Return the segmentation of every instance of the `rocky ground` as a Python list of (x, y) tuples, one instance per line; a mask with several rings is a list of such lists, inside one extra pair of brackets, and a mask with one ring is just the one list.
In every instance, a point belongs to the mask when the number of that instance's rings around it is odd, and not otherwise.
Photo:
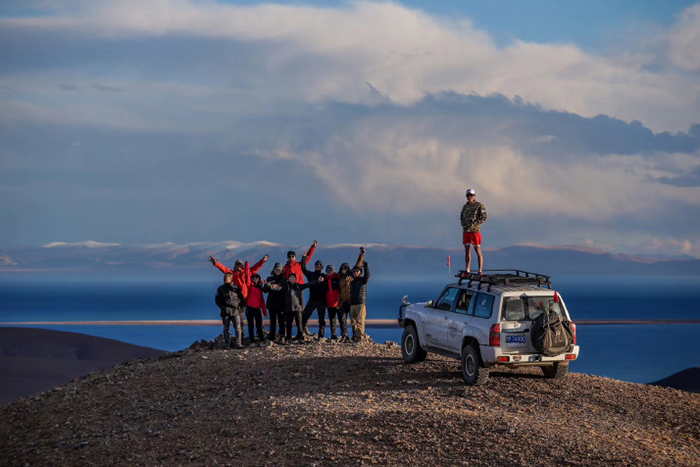
[(419, 365), (404, 365), (398, 344), (315, 344), (259, 347), (242, 350), (216, 350), (205, 344), (157, 359), (133, 361), (71, 382), (44, 393), (0, 407), (0, 465), (287, 465), (294, 466), (351, 465), (506, 465), (510, 466), (599, 465), (700, 466), (700, 394), (573, 373), (561, 381), (545, 380), (538, 369), (493, 371), (488, 385), (468, 388), (462, 382), (457, 361), (433, 356)]

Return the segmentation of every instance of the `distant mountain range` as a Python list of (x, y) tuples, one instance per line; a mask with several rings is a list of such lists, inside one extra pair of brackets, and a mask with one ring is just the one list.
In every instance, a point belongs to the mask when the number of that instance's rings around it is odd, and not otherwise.
[[(105, 278), (109, 276), (121, 278), (198, 277), (214, 269), (208, 261), (210, 255), (232, 268), (235, 259), (256, 262), (265, 254), (270, 254), (270, 259), (261, 272), (267, 275), (275, 262), (285, 262), (287, 250), (296, 250), (298, 259), (310, 246), (287, 246), (264, 241), (250, 242), (223, 241), (182, 244), (125, 245), (94, 242), (72, 243), (55, 242), (42, 247), (12, 248), (0, 249), (0, 279), (32, 276), (43, 273), (60, 274), (51, 276), (52, 280), (85, 277)], [(514, 246), (484, 251), (486, 269), (514, 268), (552, 275), (596, 274), (611, 275), (700, 275), (700, 260), (693, 258), (661, 258), (616, 254), (577, 246), (557, 247)], [(448, 249), (384, 244), (366, 244), (367, 254), (366, 258), (375, 277), (390, 275), (410, 275), (423, 274), (435, 276), (447, 273), (447, 257), (451, 256), (453, 273), (464, 267), (463, 248)], [(359, 244), (320, 244), (311, 262), (319, 259), (338, 268), (342, 262), (354, 263), (359, 253)]]

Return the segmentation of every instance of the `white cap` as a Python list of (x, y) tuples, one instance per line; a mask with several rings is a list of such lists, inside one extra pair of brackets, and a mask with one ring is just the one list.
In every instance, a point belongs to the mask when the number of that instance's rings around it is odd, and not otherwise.
[(476, 193), (474, 189), (468, 189), (466, 193), (467, 197), (469, 195), (476, 195)]

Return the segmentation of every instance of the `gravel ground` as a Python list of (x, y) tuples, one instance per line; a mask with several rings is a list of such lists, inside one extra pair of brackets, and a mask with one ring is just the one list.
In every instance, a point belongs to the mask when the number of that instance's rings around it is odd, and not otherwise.
[(133, 361), (71, 382), (50, 391), (0, 407), (0, 465), (281, 465), (306, 466), (378, 464), (383, 465), (497, 465), (520, 466), (580, 465), (700, 466), (700, 394), (571, 373), (563, 380), (545, 380), (538, 369), (494, 370), (487, 386), (467, 387), (462, 383), (458, 361), (434, 356), (417, 365), (404, 364), (397, 344), (315, 344), (260, 347), (238, 350), (211, 350), (204, 345), (156, 359)]

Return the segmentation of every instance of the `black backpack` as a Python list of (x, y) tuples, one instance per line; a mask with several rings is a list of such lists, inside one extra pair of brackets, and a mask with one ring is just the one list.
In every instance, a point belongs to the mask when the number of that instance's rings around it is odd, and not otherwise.
[(559, 314), (551, 310), (542, 314), (533, 321), (531, 333), (532, 345), (538, 352), (548, 356), (556, 356), (573, 349), (573, 334), (570, 321), (566, 320)]

